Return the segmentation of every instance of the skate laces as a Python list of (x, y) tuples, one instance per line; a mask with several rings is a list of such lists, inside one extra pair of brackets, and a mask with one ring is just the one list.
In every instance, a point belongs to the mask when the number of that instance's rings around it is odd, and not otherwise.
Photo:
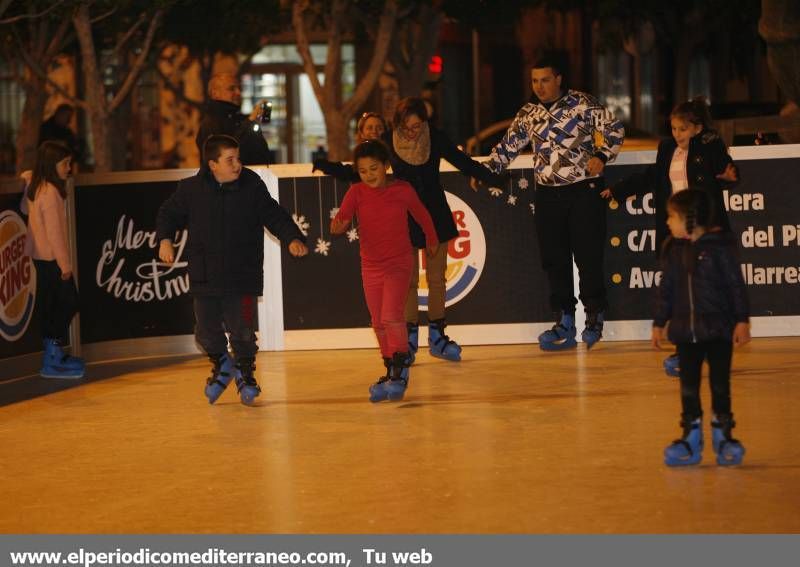
[(260, 393), (261, 389), (252, 373), (252, 368), (251, 371), (246, 373), (242, 371), (242, 375), (236, 377), (237, 390), (240, 391), (245, 387), (251, 387), (256, 388)]

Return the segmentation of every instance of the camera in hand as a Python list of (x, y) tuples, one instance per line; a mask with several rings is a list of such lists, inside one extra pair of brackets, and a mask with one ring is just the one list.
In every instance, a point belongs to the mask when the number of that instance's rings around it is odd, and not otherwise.
[(260, 121), (263, 125), (271, 122), (272, 106), (272, 102), (262, 102), (261, 104)]

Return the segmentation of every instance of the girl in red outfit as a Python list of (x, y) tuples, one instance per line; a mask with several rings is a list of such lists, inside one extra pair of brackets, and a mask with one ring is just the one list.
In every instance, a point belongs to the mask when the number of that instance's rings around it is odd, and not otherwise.
[(397, 401), (402, 400), (408, 383), (409, 371), (408, 338), (404, 315), (404, 305), (414, 266), (414, 260), (407, 221), (409, 213), (422, 228), (426, 239), (428, 256), (435, 255), (439, 245), (432, 219), (411, 185), (402, 180), (388, 181), (389, 156), (388, 149), (379, 141), (364, 141), (355, 148), (353, 165), (361, 180), (349, 189), (336, 216), (331, 223), (331, 232), (336, 235), (345, 232), (354, 215), (358, 215), (363, 287), (373, 326), (387, 370), (386, 374), (370, 387), (370, 401), (375, 402), (386, 400)]

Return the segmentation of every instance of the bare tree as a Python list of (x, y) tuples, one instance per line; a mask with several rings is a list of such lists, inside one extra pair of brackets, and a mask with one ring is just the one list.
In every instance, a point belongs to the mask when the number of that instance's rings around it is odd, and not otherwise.
[(388, 57), (398, 81), (400, 97), (419, 96), (421, 92), (428, 74), (428, 65), (438, 46), (439, 32), (444, 17), (443, 0), (434, 0), (430, 2), (410, 2), (399, 16), (395, 37)]
[(62, 8), (63, 3), (29, 2), (25, 5), (26, 12), (17, 14), (8, 13), (11, 0), (4, 0), (0, 5), (0, 15), (9, 14), (2, 22), (2, 51), (11, 68), (15, 80), (23, 89), (25, 99), (16, 136), (16, 170), (21, 171), (33, 166), (45, 105), (49, 96), (48, 88), (58, 90), (62, 88), (48, 79), (48, 71), (58, 55), (62, 53), (70, 38), (70, 24), (69, 13), (62, 9), (54, 13), (54, 8)]
[(86, 100), (81, 103), (86, 108), (89, 118), (93, 140), (95, 171), (102, 172), (110, 171), (112, 167), (109, 120), (114, 112), (128, 96), (145, 65), (153, 40), (154, 35), (163, 15), (163, 7), (156, 7), (151, 14), (141, 13), (135, 23), (119, 36), (115, 46), (110, 52), (112, 56), (123, 57), (127, 55), (130, 41), (141, 29), (145, 29), (144, 36), (132, 63), (118, 89), (109, 98), (103, 79), (103, 63), (100, 59), (93, 35), (93, 26), (108, 13), (93, 19), (90, 12), (91, 2), (86, 1), (79, 4), (73, 14), (72, 22), (76, 32), (81, 55), (81, 62)]
[[(296, 0), (292, 6), (292, 18), (298, 49), (304, 68), (325, 118), (330, 158), (336, 160), (346, 159), (349, 153), (348, 134), (348, 123), (366, 101), (376, 84), (388, 54), (398, 10), (396, 0), (386, 0), (378, 24), (372, 58), (368, 69), (357, 85), (352, 96), (346, 100), (342, 100), (341, 77), (341, 47), (343, 35), (351, 19), (352, 0), (333, 0), (329, 12), (322, 7), (322, 3), (309, 0)], [(324, 67), (324, 82), (320, 82), (311, 54), (308, 33), (315, 15), (321, 16), (328, 34), (327, 57)]]

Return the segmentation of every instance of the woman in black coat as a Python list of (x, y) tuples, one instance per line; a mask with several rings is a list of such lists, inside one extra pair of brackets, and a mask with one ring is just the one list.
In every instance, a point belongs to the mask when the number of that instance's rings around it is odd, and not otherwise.
[[(429, 347), (433, 356), (457, 362), (461, 357), (461, 347), (445, 334), (445, 303), (447, 255), (448, 243), (459, 235), (440, 180), (440, 160), (445, 159), (463, 173), (492, 186), (500, 186), (501, 179), (457, 148), (443, 132), (430, 125), (428, 111), (422, 99), (408, 97), (399, 102), (393, 118), (393, 130), (384, 133), (383, 140), (390, 149), (390, 160), (394, 177), (410, 182), (433, 219), (440, 245), (436, 256), (427, 259), (426, 274), (428, 289)], [(406, 304), (405, 315), (409, 331), (409, 339), (412, 361), (418, 346), (418, 269), (414, 269)], [(421, 229), (413, 219), (409, 219), (412, 244), (418, 249), (425, 249), (425, 238)], [(419, 256), (415, 253), (416, 263)]]

